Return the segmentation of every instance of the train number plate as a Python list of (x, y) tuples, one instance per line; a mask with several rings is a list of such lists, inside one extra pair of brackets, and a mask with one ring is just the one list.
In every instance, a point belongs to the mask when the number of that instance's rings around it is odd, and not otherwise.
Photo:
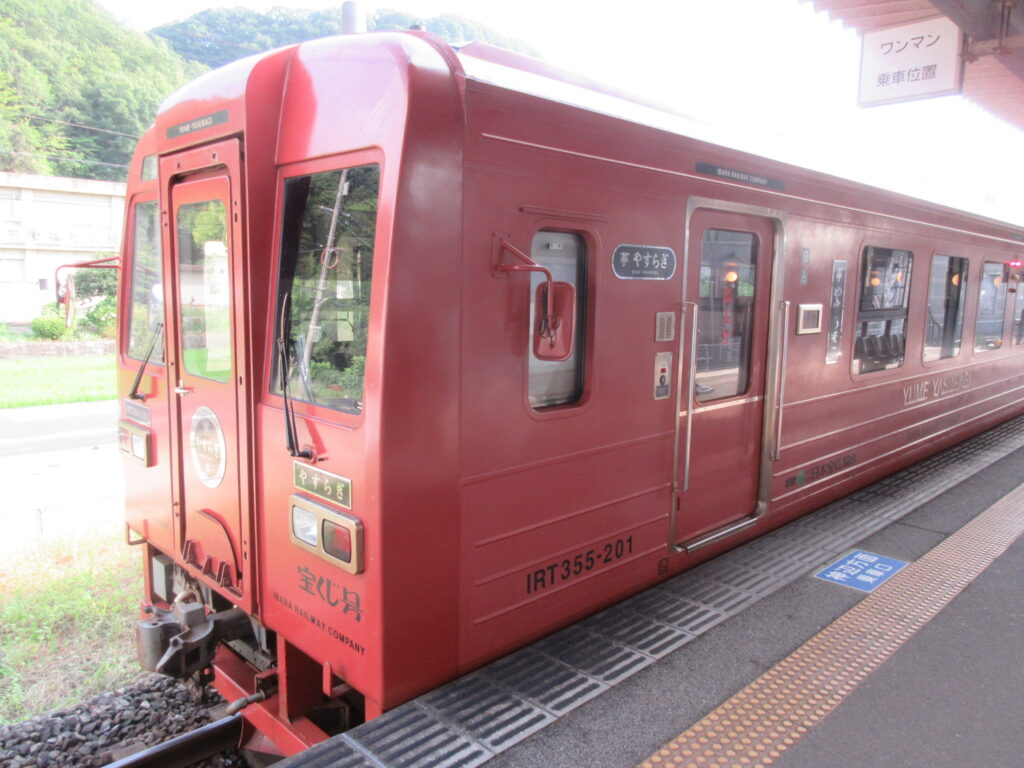
[(526, 573), (526, 594), (534, 594), (545, 589), (570, 581), (629, 556), (633, 551), (634, 542), (632, 535), (610, 541), (554, 562), (544, 567)]

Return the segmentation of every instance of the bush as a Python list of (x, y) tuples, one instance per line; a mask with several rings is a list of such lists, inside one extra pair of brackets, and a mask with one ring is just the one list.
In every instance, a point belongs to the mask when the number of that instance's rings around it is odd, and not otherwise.
[(108, 295), (101, 300), (94, 308), (87, 313), (85, 318), (86, 322), (101, 338), (110, 339), (114, 338), (116, 334), (116, 298)]
[(48, 340), (60, 340), (69, 334), (69, 330), (66, 326), (63, 318), (53, 315), (46, 315), (35, 318), (31, 323), (31, 327), (33, 334), (36, 338)]

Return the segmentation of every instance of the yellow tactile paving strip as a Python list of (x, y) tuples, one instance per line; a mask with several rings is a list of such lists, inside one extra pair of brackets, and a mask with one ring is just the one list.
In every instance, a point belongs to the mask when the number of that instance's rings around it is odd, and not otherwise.
[(638, 768), (677, 766), (681, 768), (753, 768), (772, 765), (783, 753), (841, 703), (864, 680), (982, 572), (1024, 532), (1024, 484), (985, 511), (917, 561), (908, 566), (868, 597), (740, 692), (644, 761)]

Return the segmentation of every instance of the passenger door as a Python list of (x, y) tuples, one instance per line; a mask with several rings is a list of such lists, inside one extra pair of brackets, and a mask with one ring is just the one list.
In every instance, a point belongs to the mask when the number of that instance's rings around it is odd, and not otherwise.
[[(244, 336), (240, 331), (242, 249), (237, 200), (238, 170), (238, 143), (230, 140), (210, 149), (192, 151), (174, 162), (178, 175), (170, 185), (169, 228), (172, 253), (169, 280), (173, 290), (170, 342), (174, 355), (169, 373), (173, 378), (172, 419), (176, 427), (176, 508), (180, 556), (208, 581), (241, 597), (246, 583), (244, 564), (249, 537), (249, 527), (244, 429), (247, 400), (244, 387)], [(193, 174), (179, 175), (193, 165), (199, 165)]]
[(684, 287), (687, 325), (684, 347), (677, 436), (676, 503), (673, 531), (676, 546), (696, 546), (753, 514), (757, 510), (761, 473), (774, 232), (773, 220), (742, 214), (697, 208), (690, 220)]

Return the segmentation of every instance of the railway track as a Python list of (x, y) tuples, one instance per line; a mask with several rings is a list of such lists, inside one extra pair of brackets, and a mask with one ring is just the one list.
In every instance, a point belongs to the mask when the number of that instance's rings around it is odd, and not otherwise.
[(224, 703), (210, 688), (197, 699), (185, 685), (162, 676), (150, 675), (121, 689), (92, 698), (74, 707), (55, 711), (20, 723), (0, 727), (0, 768), (99, 768), (110, 764), (159, 766), (188, 765), (193, 763), (174, 762), (174, 752), (152, 753), (148, 763), (143, 756), (132, 761), (131, 755), (143, 755), (157, 745), (184, 734), (189, 736), (176, 755), (210, 755), (210, 750), (201, 748), (212, 738), (218, 738), (217, 753), (194, 764), (199, 768), (249, 768), (243, 757), (229, 745), (234, 742), (226, 725), (212, 730), (204, 727), (223, 717)]

